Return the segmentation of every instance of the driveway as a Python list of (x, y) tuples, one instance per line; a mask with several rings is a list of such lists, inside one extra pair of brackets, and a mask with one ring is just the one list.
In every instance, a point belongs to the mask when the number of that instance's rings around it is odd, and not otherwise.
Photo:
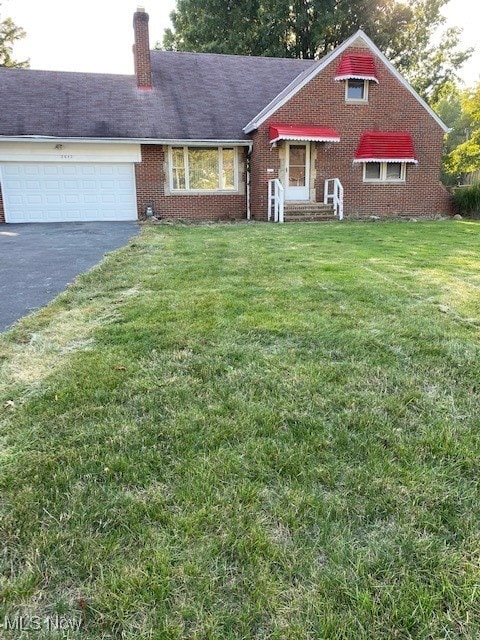
[(105, 253), (123, 246), (140, 231), (136, 222), (70, 222), (65, 223), (31, 224), (0, 224), (0, 332), (6, 330), (18, 319), (45, 305), (64, 289), (79, 274), (88, 270), (102, 259)]

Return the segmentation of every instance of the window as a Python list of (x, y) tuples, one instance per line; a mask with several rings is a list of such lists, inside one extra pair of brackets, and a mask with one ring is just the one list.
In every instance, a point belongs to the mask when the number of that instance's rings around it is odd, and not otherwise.
[(349, 79), (346, 81), (345, 96), (346, 101), (355, 102), (368, 102), (368, 93), (369, 81), (367, 80)]
[(402, 163), (398, 162), (396, 163), (386, 163), (386, 181), (393, 180), (402, 180)]
[(186, 187), (186, 175), (184, 157), (184, 148), (173, 148), (171, 153), (172, 157), (171, 168), (172, 166), (172, 175), (173, 179), (172, 184), (172, 188), (176, 190), (185, 189)]
[(381, 163), (373, 162), (371, 163), (365, 163), (364, 180), (381, 180)]
[(237, 189), (236, 168), (236, 158), (235, 149), (231, 148), (191, 147), (172, 147), (170, 151), (170, 181), (172, 191), (233, 191)]
[(363, 178), (364, 182), (404, 182), (406, 173), (406, 164), (403, 162), (366, 162), (364, 165), (364, 173)]

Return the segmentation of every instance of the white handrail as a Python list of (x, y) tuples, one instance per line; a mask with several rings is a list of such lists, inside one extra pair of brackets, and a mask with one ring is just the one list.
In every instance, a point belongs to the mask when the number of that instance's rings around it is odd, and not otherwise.
[(284, 188), (279, 179), (270, 179), (268, 182), (268, 222), (273, 218), (274, 222), (284, 223)]
[[(343, 211), (344, 189), (339, 179), (338, 178), (334, 178), (325, 180), (324, 193), (324, 204), (328, 204), (331, 199), (334, 207), (334, 215), (338, 216), (339, 220), (343, 220)], [(329, 187), (329, 183), (333, 183), (333, 189), (330, 194)]]

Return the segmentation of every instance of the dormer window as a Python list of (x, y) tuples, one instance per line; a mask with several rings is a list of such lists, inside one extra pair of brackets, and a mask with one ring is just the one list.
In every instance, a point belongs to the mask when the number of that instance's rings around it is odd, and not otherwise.
[(378, 84), (374, 59), (372, 55), (358, 54), (344, 54), (341, 60), (335, 78), (336, 81), (345, 81), (345, 98), (346, 102), (357, 103), (367, 103), (368, 99), (370, 82), (374, 82)]
[(369, 80), (347, 79), (345, 85), (345, 100), (349, 102), (368, 102), (368, 98)]

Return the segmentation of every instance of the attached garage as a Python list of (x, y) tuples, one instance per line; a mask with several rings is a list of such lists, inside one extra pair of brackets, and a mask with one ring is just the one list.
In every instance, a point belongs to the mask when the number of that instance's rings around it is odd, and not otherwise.
[(30, 143), (20, 152), (17, 144), (14, 157), (7, 148), (0, 149), (0, 179), (6, 223), (88, 221), (124, 221), (137, 219), (137, 211), (134, 162), (139, 160), (140, 151), (137, 145), (126, 145), (58, 144)]

